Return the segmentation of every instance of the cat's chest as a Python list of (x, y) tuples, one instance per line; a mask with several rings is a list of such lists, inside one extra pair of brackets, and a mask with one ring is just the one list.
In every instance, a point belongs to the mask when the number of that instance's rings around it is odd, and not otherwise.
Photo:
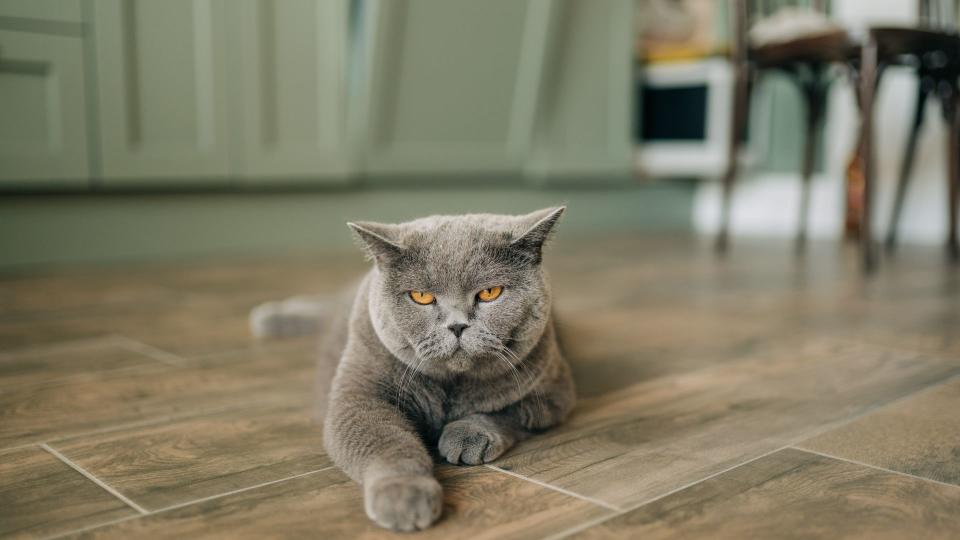
[(480, 383), (475, 381), (461, 382), (455, 381), (426, 388), (420, 388), (417, 396), (412, 401), (416, 403), (416, 410), (408, 410), (427, 433), (439, 433), (446, 424), (472, 414), (496, 412), (505, 408), (521, 397), (494, 382)]
[(504, 392), (500, 385), (494, 382), (483, 383), (474, 381), (455, 383), (445, 389), (444, 412), (443, 422), (447, 423), (472, 414), (496, 412), (508, 406), (519, 398), (511, 392)]

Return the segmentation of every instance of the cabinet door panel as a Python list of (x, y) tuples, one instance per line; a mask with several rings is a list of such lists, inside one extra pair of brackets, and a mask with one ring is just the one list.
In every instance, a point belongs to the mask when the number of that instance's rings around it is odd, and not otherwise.
[(555, 8), (557, 27), (552, 37), (545, 66), (532, 154), (528, 166), (529, 173), (547, 176), (560, 175), (605, 174), (627, 176), (631, 167), (632, 144), (630, 130), (632, 114), (633, 14), (631, 0), (607, 0), (603, 2), (584, 2), (577, 0), (559, 0)]
[(226, 136), (223, 15), (224, 7), (221, 0), (98, 0), (94, 5), (103, 174), (108, 183), (148, 178), (196, 178), (225, 177), (228, 172)]
[(243, 123), (241, 147), (243, 151), (237, 156), (242, 176), (268, 181), (278, 177), (343, 177), (348, 159), (346, 150), (345, 63), (348, 8), (348, 0), (245, 0), (230, 7), (239, 11), (239, 24), (230, 26), (239, 32), (231, 41), (241, 53), (242, 60), (236, 63), (240, 72), (239, 92), (242, 106), (239, 116)]
[(34, 186), (44, 182), (83, 185), (88, 180), (87, 129), (82, 49), (80, 38), (5, 31), (0, 31), (0, 136), (0, 181), (10, 184)]
[(552, 20), (550, 0), (385, 0), (367, 2), (367, 27), (362, 70), (368, 87), (363, 89), (357, 121), (364, 143), (364, 167), (367, 172), (398, 173), (485, 171), (519, 171), (530, 144), (543, 58)]

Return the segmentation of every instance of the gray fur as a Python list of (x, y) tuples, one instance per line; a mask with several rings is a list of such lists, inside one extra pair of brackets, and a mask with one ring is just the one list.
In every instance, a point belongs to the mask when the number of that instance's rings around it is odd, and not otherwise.
[(249, 322), (252, 334), (259, 339), (303, 336), (313, 334), (320, 330), (321, 321), (329, 315), (330, 307), (325, 299), (312, 296), (295, 296), (282, 301), (268, 302), (256, 306), (250, 313)]
[[(423, 529), (439, 518), (442, 506), (442, 489), (432, 475), (433, 459), (428, 448), (437, 447), (440, 455), (451, 463), (472, 465), (493, 461), (520, 439), (563, 421), (574, 405), (574, 389), (569, 369), (558, 348), (551, 312), (551, 290), (541, 264), (541, 247), (564, 209), (556, 207), (520, 217), (493, 215), (435, 216), (397, 225), (349, 223), (375, 264), (362, 281), (347, 318), (331, 325), (318, 366), (319, 411), (324, 419), (324, 443), (333, 461), (363, 486), (366, 514), (381, 527), (404, 531)], [(476, 301), (478, 290), (503, 285), (503, 295), (488, 304)], [(411, 290), (429, 291), (437, 297), (435, 305), (418, 305), (408, 297)], [(452, 324), (469, 324), (458, 339), (448, 327)]]

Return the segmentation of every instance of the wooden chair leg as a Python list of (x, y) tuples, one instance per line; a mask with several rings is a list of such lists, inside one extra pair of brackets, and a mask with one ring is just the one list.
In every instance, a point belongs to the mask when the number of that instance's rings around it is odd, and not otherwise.
[(903, 159), (901, 166), (885, 244), (887, 250), (892, 251), (896, 245), (898, 226), (907, 189), (910, 181), (910, 177), (915, 157), (919, 132), (923, 123), (926, 100), (930, 91), (930, 87), (927, 81), (921, 80), (919, 84), (914, 118), (906, 145)]
[(715, 246), (718, 253), (723, 254), (727, 252), (729, 244), (729, 233), (731, 216), (732, 194), (739, 170), (739, 156), (742, 137), (747, 119), (749, 107), (749, 66), (744, 62), (736, 66), (732, 108), (732, 116), (729, 135), (727, 162), (727, 167), (722, 180), (722, 193), (720, 227)]
[(811, 182), (816, 156), (816, 137), (824, 116), (826, 101), (826, 90), (818, 73), (813, 81), (808, 82), (804, 92), (807, 108), (801, 176), (802, 184), (801, 198), (799, 210), (798, 229), (796, 240), (796, 251), (802, 254), (806, 245), (806, 238), (808, 226), (811, 191)]
[(860, 69), (860, 98), (862, 115), (860, 140), (862, 145), (862, 155), (864, 162), (864, 183), (862, 197), (862, 216), (860, 245), (861, 253), (862, 269), (865, 274), (872, 274), (876, 268), (876, 256), (874, 248), (871, 228), (873, 195), (876, 173), (873, 152), (873, 112), (875, 97), (879, 82), (878, 47), (872, 36), (864, 46), (862, 50)]
[(952, 102), (949, 112), (948, 120), (950, 120), (947, 154), (948, 160), (948, 180), (949, 184), (948, 193), (948, 251), (951, 261), (960, 263), (960, 242), (958, 242), (958, 213), (960, 213), (960, 88), (954, 79), (954, 86), (952, 94)]

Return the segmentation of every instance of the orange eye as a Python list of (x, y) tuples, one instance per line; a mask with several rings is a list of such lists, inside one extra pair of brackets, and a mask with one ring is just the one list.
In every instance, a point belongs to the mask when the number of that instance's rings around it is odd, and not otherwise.
[(494, 300), (498, 298), (502, 293), (503, 287), (499, 286), (495, 286), (481, 291), (476, 295), (478, 299), (483, 302), (489, 302)]
[(422, 291), (410, 291), (409, 294), (411, 299), (415, 302), (422, 305), (428, 305), (434, 303), (435, 299), (434, 295), (428, 292)]

